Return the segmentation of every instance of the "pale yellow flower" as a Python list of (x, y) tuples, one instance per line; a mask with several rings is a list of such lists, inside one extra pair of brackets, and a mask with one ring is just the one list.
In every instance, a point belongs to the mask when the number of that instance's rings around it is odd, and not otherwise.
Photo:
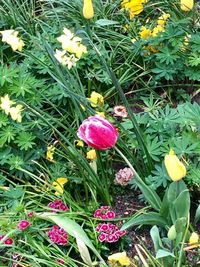
[(189, 244), (191, 245), (198, 244), (199, 240), (199, 235), (195, 232), (193, 232), (190, 237), (189, 240)]
[(68, 179), (64, 177), (61, 177), (59, 178), (51, 184), (53, 185), (53, 186), (56, 191), (55, 194), (57, 196), (62, 195), (64, 192), (64, 186), (68, 181)]
[(112, 254), (112, 255), (108, 257), (109, 262), (114, 263), (118, 263), (122, 266), (128, 266), (132, 263), (131, 262), (129, 258), (126, 253), (127, 252), (120, 252), (122, 253), (118, 253)]
[(51, 145), (47, 147), (46, 158), (47, 160), (52, 161), (53, 161), (53, 156), (55, 151), (55, 147), (52, 145)]
[(104, 104), (104, 97), (100, 94), (94, 91), (93, 91), (88, 99), (89, 100), (91, 101), (91, 106), (93, 107), (97, 107), (99, 104), (99, 106), (103, 106)]
[(54, 55), (58, 62), (62, 64), (62, 65), (66, 65), (67, 58), (66, 53), (67, 52), (63, 50), (63, 51), (56, 49), (56, 51)]
[(23, 45), (24, 47), (24, 41), (23, 43), (22, 39), (17, 36), (18, 35), (18, 31), (10, 30), (4, 30), (6, 31), (2, 31), (0, 32), (2, 35), (2, 41), (5, 42), (10, 45), (13, 51), (19, 50), (17, 51), (22, 51)]
[(7, 93), (7, 95), (6, 95), (5, 96), (0, 98), (1, 102), (0, 107), (3, 111), (4, 109), (4, 112), (8, 115), (10, 111), (12, 105), (16, 103), (11, 100), (10, 99)]
[(186, 169), (184, 165), (178, 158), (175, 154), (173, 150), (171, 148), (169, 154), (166, 155), (164, 161), (165, 166), (169, 176), (172, 180), (173, 181), (178, 181), (182, 179), (182, 178), (186, 176)]
[(97, 157), (96, 152), (94, 149), (91, 149), (91, 150), (87, 152), (87, 154), (86, 158), (92, 161), (96, 160)]
[(9, 112), (11, 117), (14, 121), (16, 121), (20, 123), (22, 121), (22, 117), (21, 113), (23, 109), (23, 106), (22, 105), (18, 105), (15, 107), (11, 107)]
[(76, 66), (76, 62), (79, 60), (73, 55), (72, 55), (66, 58), (66, 64), (69, 70), (74, 66)]
[(80, 59), (81, 58), (83, 54), (87, 53), (87, 47), (82, 44), (79, 44), (79, 45), (76, 50), (76, 54), (75, 52), (77, 58)]

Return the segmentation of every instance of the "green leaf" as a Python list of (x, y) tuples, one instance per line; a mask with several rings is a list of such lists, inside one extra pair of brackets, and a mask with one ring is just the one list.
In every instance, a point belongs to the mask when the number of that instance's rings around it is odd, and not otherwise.
[(158, 228), (157, 226), (153, 226), (150, 231), (150, 233), (152, 240), (154, 244), (154, 248), (156, 252), (160, 249), (163, 248), (162, 240), (161, 240)]
[(162, 249), (158, 250), (158, 251), (156, 255), (156, 259), (158, 259), (170, 256), (171, 257), (175, 258), (175, 255), (169, 251), (167, 250)]
[(76, 238), (78, 236), (81, 241), (92, 250), (97, 257), (107, 266), (104, 261), (101, 257), (99, 253), (95, 248), (94, 246), (81, 226), (74, 221), (70, 219), (66, 216), (56, 215), (52, 215), (52, 213), (44, 213), (38, 216), (43, 219), (50, 220), (62, 228), (70, 234), (68, 235), (70, 235)]
[(15, 143), (19, 146), (20, 150), (27, 150), (31, 148), (32, 148), (35, 143), (33, 141), (35, 138), (32, 133), (24, 132), (20, 132), (15, 141)]
[(196, 211), (195, 216), (195, 220), (194, 218), (195, 225), (200, 219), (200, 205), (199, 205)]
[(152, 212), (148, 212), (150, 213), (140, 215), (131, 219), (123, 225), (121, 229), (124, 230), (133, 226), (140, 225), (157, 225), (165, 228), (167, 224), (167, 221), (158, 213)]
[(105, 19), (102, 19), (98, 20), (94, 23), (100, 26), (106, 26), (119, 24), (119, 22), (111, 20)]

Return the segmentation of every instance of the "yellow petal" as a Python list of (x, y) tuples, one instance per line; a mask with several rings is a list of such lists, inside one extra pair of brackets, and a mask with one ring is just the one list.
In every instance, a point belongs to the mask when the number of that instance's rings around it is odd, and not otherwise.
[(61, 177), (57, 179), (56, 182), (57, 183), (62, 185), (66, 184), (69, 180), (68, 179), (64, 177)]
[(94, 12), (92, 0), (84, 0), (83, 9), (83, 15), (85, 19), (92, 19), (94, 16)]
[(189, 11), (193, 9), (194, 4), (194, 0), (182, 0), (180, 1), (181, 5), (181, 10), (188, 12)]
[(96, 152), (94, 149), (91, 149), (91, 150), (87, 152), (87, 154), (86, 158), (92, 161), (96, 160), (97, 157)]
[(193, 232), (190, 237), (189, 242), (190, 245), (197, 244), (199, 241), (199, 235), (197, 233)]
[(174, 181), (178, 181), (182, 179), (182, 178), (186, 176), (186, 169), (183, 163), (179, 160), (177, 156), (175, 155), (173, 150), (170, 150), (169, 154), (165, 156), (164, 163), (168, 174), (170, 178)]

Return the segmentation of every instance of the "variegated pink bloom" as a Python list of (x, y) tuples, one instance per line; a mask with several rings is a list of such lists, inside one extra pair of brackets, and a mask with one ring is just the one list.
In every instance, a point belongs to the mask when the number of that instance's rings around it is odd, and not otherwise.
[(107, 120), (101, 116), (97, 115), (93, 116), (91, 116), (84, 120), (78, 130), (77, 134), (79, 138), (83, 140), (86, 144), (96, 149), (101, 150), (105, 150), (113, 147), (115, 144), (118, 138), (118, 132), (116, 128)]
[(24, 230), (28, 227), (29, 227), (31, 223), (29, 221), (25, 220), (21, 220), (18, 225), (17, 227), (19, 228), (17, 229)]

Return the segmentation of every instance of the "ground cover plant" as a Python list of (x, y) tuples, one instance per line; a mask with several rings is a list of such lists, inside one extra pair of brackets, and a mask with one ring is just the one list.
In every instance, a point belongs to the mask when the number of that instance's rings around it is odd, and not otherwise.
[(199, 1), (187, 0), (168, 1), (146, 0), (74, 0), (2, 0), (0, 6), (0, 208), (0, 266), (35, 266), (96, 266), (105, 267), (136, 266), (169, 267), (200, 266), (200, 246), (199, 235), (200, 205), (199, 201), (200, 173), (199, 165), (200, 153), (199, 133), (200, 129), (200, 13)]

